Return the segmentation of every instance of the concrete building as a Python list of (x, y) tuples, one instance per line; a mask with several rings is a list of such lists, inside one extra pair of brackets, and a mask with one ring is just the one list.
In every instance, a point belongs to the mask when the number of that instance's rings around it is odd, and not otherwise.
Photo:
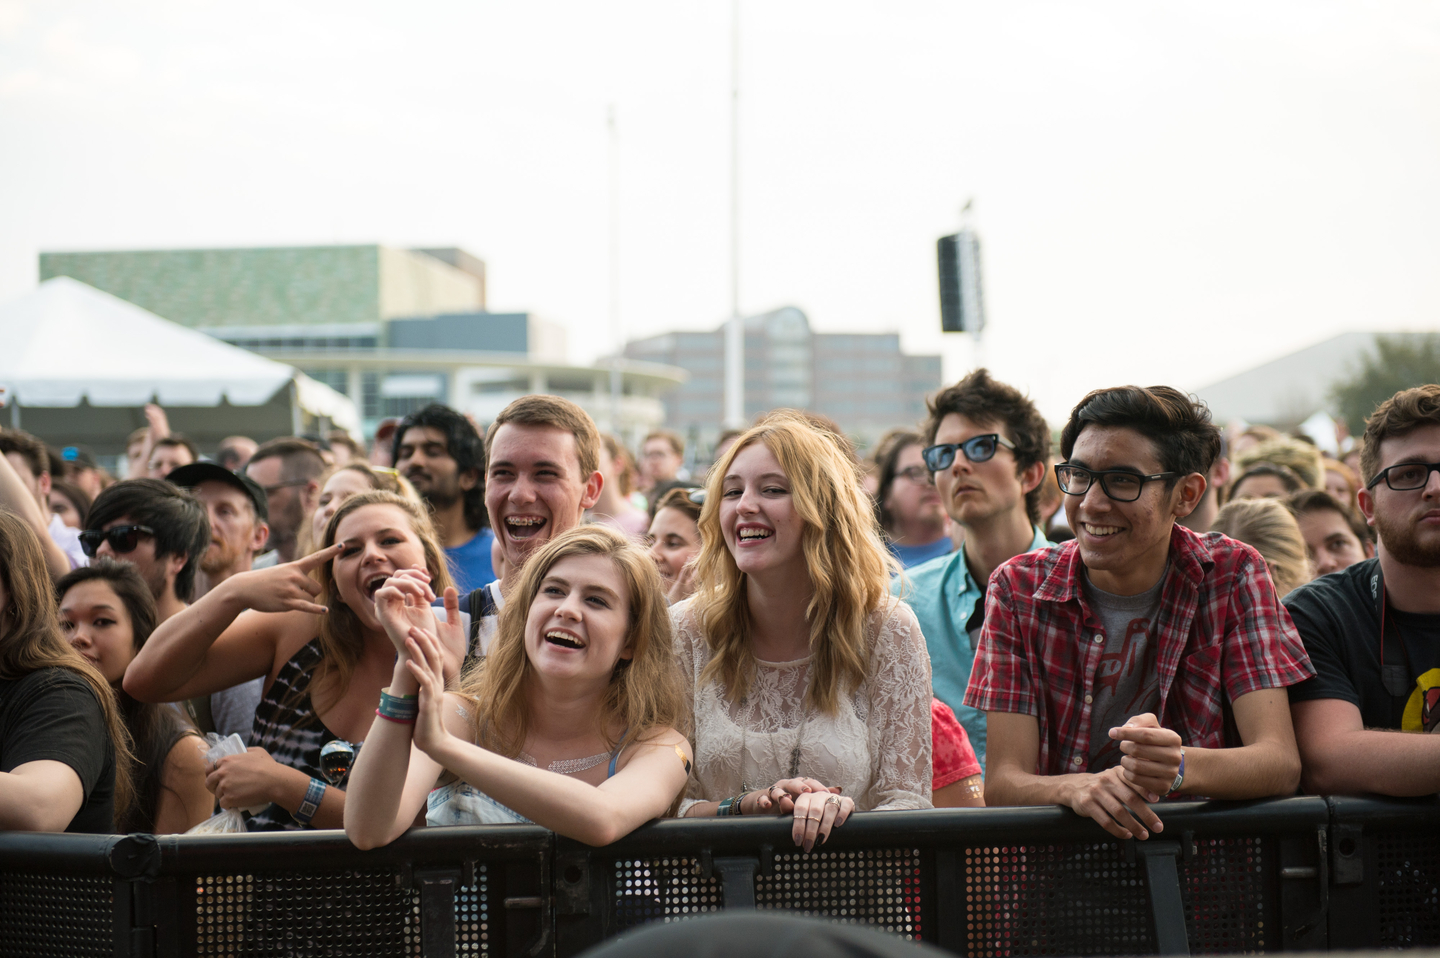
[[(804, 408), (830, 417), (859, 442), (866, 445), (891, 426), (917, 423), (925, 414), (925, 397), (942, 386), (941, 356), (910, 356), (901, 352), (898, 334), (832, 334), (812, 332), (806, 314), (792, 306), (745, 318), (745, 412), (748, 420), (779, 407)], [(689, 434), (703, 446), (710, 446), (719, 434), (723, 405), (724, 354), (723, 329), (710, 332), (674, 332), (628, 342), (625, 357), (680, 367), (689, 373), (691, 378), (668, 395), (666, 426)]]
[(383, 418), (402, 415), (438, 400), (487, 422), (509, 401), (528, 392), (552, 392), (577, 401), (604, 427), (634, 442), (665, 419), (660, 395), (687, 379), (684, 371), (647, 362), (619, 361), (620, 394), (611, 396), (611, 367), (569, 365), (564, 328), (528, 313), (492, 313), (485, 310), (485, 265), (475, 256), (456, 248), (408, 250), (371, 246), (41, 253), (40, 277), (69, 276), (226, 342), (290, 364), (355, 401), (367, 438)]

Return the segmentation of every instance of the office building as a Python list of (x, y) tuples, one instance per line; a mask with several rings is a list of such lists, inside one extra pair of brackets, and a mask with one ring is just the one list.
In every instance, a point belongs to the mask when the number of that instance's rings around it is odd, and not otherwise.
[(485, 310), (485, 263), (462, 249), (446, 248), (407, 250), (370, 246), (41, 253), (41, 279), (68, 275), (173, 321), (298, 368), (355, 401), (368, 437), (383, 418), (403, 415), (437, 400), (488, 422), (512, 399), (530, 392), (551, 392), (577, 401), (603, 427), (634, 441), (665, 419), (659, 395), (686, 379), (682, 370), (641, 361), (619, 361), (620, 391), (612, 396), (611, 366), (579, 366), (568, 363), (564, 328), (526, 312), (494, 313)]
[[(745, 415), (750, 421), (776, 407), (802, 408), (828, 416), (864, 446), (889, 427), (916, 423), (925, 416), (925, 397), (942, 386), (941, 356), (902, 354), (898, 334), (815, 333), (803, 311), (791, 306), (745, 318)], [(683, 368), (691, 377), (666, 396), (666, 426), (689, 435), (704, 447), (712, 445), (720, 430), (723, 407), (724, 365), (724, 328), (708, 332), (673, 332), (628, 342), (625, 357)]]

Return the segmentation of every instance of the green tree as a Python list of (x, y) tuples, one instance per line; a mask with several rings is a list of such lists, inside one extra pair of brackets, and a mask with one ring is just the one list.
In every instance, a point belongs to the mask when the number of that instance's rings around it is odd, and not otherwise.
[(1398, 335), (1375, 335), (1374, 351), (1361, 355), (1358, 367), (1350, 377), (1335, 381), (1330, 391), (1340, 412), (1354, 435), (1361, 435), (1366, 420), (1380, 403), (1402, 390), (1429, 383), (1440, 383), (1440, 334), (1402, 334)]

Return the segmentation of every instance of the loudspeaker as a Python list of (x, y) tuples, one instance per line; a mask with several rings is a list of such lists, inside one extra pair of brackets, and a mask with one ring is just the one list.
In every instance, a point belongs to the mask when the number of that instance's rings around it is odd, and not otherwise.
[(937, 243), (939, 286), (943, 331), (980, 333), (985, 324), (980, 278), (979, 241), (973, 230), (966, 229), (956, 234), (941, 237)]

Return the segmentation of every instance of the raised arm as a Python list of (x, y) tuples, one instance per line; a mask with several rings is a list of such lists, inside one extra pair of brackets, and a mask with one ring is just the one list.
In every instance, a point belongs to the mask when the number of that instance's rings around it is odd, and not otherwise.
[(26, 487), (11, 463), (5, 456), (0, 456), (0, 510), (14, 514), (35, 532), (41, 546), (47, 568), (52, 576), (57, 579), (71, 571), (71, 561), (50, 536), (48, 529), (50, 518), (48, 511), (42, 509)]
[(273, 667), (279, 638), (293, 629), (312, 635), (325, 608), (313, 602), (320, 589), (308, 572), (339, 554), (338, 544), (291, 563), (234, 575), (195, 603), (161, 624), (126, 670), (124, 689), (138, 700), (148, 702), (177, 701), (212, 693), (270, 673)]
[(1397, 796), (1419, 796), (1440, 793), (1440, 735), (1396, 730), (1365, 729), (1359, 707), (1338, 697), (1294, 702), (1290, 707), (1303, 765), (1304, 790), (1314, 794), (1344, 794), (1375, 793)]
[[(376, 716), (348, 781), (343, 825), (350, 840), (361, 850), (386, 845), (402, 835), (425, 807), (427, 796), (444, 768), (413, 743), (414, 726)], [(409, 577), (393, 576), (375, 595), (377, 615), (398, 651), (389, 689), (392, 695), (415, 696), (421, 686), (408, 665), (410, 656), (406, 643), (410, 627), (423, 616), (433, 617), (428, 602), (428, 575), (422, 579), (409, 570)], [(460, 697), (446, 694), (442, 703), (440, 720), (449, 734), (467, 742), (473, 737), (467, 719), (459, 712)], [(463, 645), (456, 589), (450, 588), (445, 591), (446, 632), (458, 632)], [(407, 769), (403, 779), (393, 773), (402, 766)]]

